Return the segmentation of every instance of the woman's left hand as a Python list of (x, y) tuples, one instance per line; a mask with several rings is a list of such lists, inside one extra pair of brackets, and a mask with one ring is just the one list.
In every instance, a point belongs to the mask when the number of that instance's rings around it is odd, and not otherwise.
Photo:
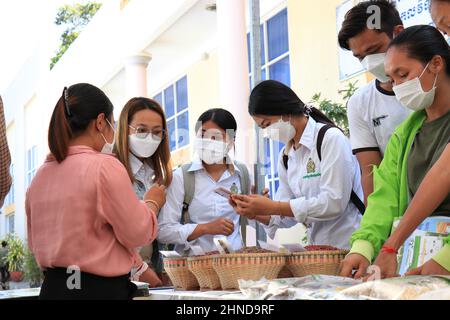
[(232, 198), (233, 202), (236, 203), (236, 210), (238, 214), (245, 216), (265, 215), (269, 215), (273, 214), (274, 202), (266, 196), (258, 195), (233, 195)]
[(410, 271), (405, 274), (405, 276), (418, 275), (450, 275), (450, 272), (433, 260), (431, 259), (423, 265)]
[(155, 272), (150, 268), (149, 268), (139, 277), (139, 281), (142, 282), (144, 282), (149, 284), (150, 288), (160, 287), (163, 284), (161, 280)]
[[(373, 265), (373, 266), (377, 266), (379, 269), (379, 274), (381, 278), (382, 279), (396, 277), (398, 277), (397, 270), (398, 264), (397, 259), (397, 255), (392, 253), (380, 252)], [(372, 278), (374, 276), (370, 275), (363, 280), (368, 280)]]

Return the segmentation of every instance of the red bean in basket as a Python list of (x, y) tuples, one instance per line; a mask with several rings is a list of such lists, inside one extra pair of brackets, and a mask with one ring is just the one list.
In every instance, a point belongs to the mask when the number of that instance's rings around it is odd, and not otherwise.
[(337, 248), (332, 246), (326, 245), (308, 245), (310, 246), (305, 246), (305, 249), (308, 251), (331, 251), (340, 250)]

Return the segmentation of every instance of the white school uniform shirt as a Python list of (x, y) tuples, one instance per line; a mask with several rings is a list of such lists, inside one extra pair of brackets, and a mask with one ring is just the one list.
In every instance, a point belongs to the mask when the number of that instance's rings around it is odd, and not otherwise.
[(227, 169), (217, 183), (204, 169), (202, 162), (197, 155), (189, 170), (195, 174), (195, 189), (194, 196), (189, 208), (190, 223), (185, 225), (181, 224), (183, 203), (185, 194), (184, 187), (183, 173), (181, 167), (174, 172), (173, 180), (170, 186), (167, 190), (167, 199), (166, 203), (160, 212), (158, 220), (159, 225), (158, 242), (166, 244), (175, 244), (175, 250), (179, 252), (185, 252), (189, 255), (193, 254), (191, 246), (199, 246), (206, 252), (218, 251), (214, 243), (214, 235), (205, 235), (193, 241), (188, 241), (189, 236), (191, 235), (198, 225), (208, 223), (220, 218), (225, 218), (234, 222), (234, 232), (227, 239), (233, 249), (238, 251), (242, 246), (242, 241), (240, 233), (240, 217), (229, 203), (227, 199), (214, 192), (217, 188), (223, 187), (229, 190), (235, 183), (241, 194), (241, 188), (240, 179), (241, 173), (237, 166), (230, 165), (234, 173)]
[(317, 149), (317, 141), (319, 130), (324, 126), (310, 117), (300, 141), (301, 147), (295, 150), (292, 146), (288, 153), (288, 170), (286, 170), (283, 161), (284, 148), (281, 152), (278, 166), (280, 181), (280, 185), (275, 197), (276, 201), (289, 202), (295, 218), (273, 216), (269, 225), (266, 229), (270, 237), (274, 238), (275, 233), (278, 228), (289, 228), (298, 223), (304, 223), (308, 228), (308, 243), (315, 245), (331, 245), (343, 249), (349, 249), (349, 239), (354, 230), (359, 227), (361, 216), (357, 208), (350, 200), (352, 189), (362, 199), (364, 194), (361, 185), (361, 177), (359, 164), (353, 155), (348, 138), (337, 128), (329, 129), (325, 134), (322, 146), (322, 161), (319, 160)]
[(389, 92), (381, 88), (379, 80), (374, 80), (365, 86), (357, 90), (353, 96), (349, 99), (348, 106), (348, 117), (351, 143), (354, 154), (366, 151), (380, 151), (383, 157), (388, 142), (396, 127), (402, 123), (413, 112), (402, 106), (395, 96), (394, 92)]
[(149, 190), (153, 185), (153, 179), (152, 179), (155, 173), (153, 169), (151, 168), (149, 164), (140, 160), (134, 155), (130, 152), (129, 157), (130, 165), (132, 173), (135, 179), (139, 181), (144, 184), (146, 190)]

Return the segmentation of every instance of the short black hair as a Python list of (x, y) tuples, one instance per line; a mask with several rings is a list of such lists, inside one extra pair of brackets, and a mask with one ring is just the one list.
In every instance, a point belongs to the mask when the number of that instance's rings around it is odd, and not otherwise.
[(368, 0), (370, 1), (365, 1), (358, 4), (348, 11), (346, 15), (340, 31), (338, 37), (340, 47), (347, 50), (350, 50), (349, 45), (349, 40), (368, 29), (367, 23), (373, 14), (367, 9), (372, 6), (379, 6), (381, 17), (381, 29), (374, 29), (380, 33), (385, 32), (392, 40), (393, 36), (394, 28), (399, 25), (404, 25), (396, 8), (395, 3), (389, 0)]
[(2, 241), (1, 243), (2, 247), (5, 247), (9, 244), (5, 241)]

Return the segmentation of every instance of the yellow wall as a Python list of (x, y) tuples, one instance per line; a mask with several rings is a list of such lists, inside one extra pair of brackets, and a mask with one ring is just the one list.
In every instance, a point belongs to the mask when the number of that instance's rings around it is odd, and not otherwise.
[(15, 151), (15, 141), (16, 143), (15, 134), (15, 124), (16, 123), (12, 122), (7, 126), (6, 132), (8, 144), (8, 147), (10, 151), (11, 157), (11, 159), (14, 159)]
[(368, 81), (367, 74), (363, 74), (341, 82), (339, 78), (338, 44), (337, 37), (338, 32), (336, 22), (336, 9), (344, 0), (326, 0), (316, 1), (294, 0), (288, 0), (288, 11), (289, 33), (291, 60), (291, 71), (292, 87), (304, 102), (309, 102), (312, 97), (315, 93), (321, 92), (323, 97), (337, 101), (341, 100), (338, 90), (345, 88), (346, 81), (353, 81), (358, 80), (358, 87), (363, 85)]
[[(189, 67), (187, 71), (188, 87), (189, 115), (189, 122), (191, 134), (191, 141), (194, 137), (194, 129), (198, 118), (203, 112), (211, 108), (215, 108), (219, 107), (219, 72), (217, 52), (213, 51), (208, 56)], [(174, 167), (176, 167), (192, 160), (192, 142), (189, 147), (178, 150), (172, 153), (172, 159)]]

